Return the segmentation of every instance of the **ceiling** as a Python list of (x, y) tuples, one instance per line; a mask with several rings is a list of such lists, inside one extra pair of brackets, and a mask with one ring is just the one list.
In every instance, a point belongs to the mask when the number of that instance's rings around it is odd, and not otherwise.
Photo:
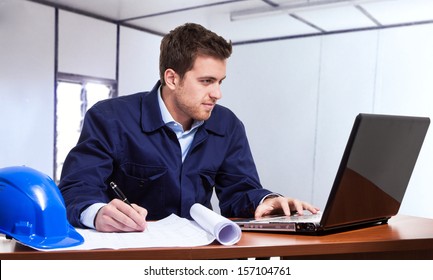
[(394, 26), (433, 23), (433, 0), (298, 0), (162, 0), (30, 0), (86, 15), (157, 34), (163, 35), (177, 26), (187, 22), (195, 22), (213, 30), (236, 44), (254, 41), (261, 41), (321, 34), (392, 27)]

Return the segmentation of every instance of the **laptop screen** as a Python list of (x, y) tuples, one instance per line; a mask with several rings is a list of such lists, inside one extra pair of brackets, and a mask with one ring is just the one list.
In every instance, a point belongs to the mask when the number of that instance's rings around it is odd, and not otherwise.
[(348, 142), (333, 186), (323, 214), (322, 225), (325, 229), (353, 223), (378, 220), (396, 215), (399, 209), (413, 170), (430, 122), (429, 118), (365, 114), (359, 114), (356, 119)]

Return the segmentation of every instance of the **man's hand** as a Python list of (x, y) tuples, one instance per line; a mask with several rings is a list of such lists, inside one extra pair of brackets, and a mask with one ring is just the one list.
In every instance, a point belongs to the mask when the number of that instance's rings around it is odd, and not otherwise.
[(133, 232), (144, 231), (146, 228), (146, 222), (147, 210), (135, 204), (132, 204), (132, 207), (124, 202), (118, 199), (113, 199), (110, 203), (101, 208), (98, 212), (95, 218), (95, 227), (97, 231), (106, 232)]
[(265, 216), (273, 214), (283, 214), (288, 216), (292, 214), (290, 213), (296, 211), (302, 216), (303, 210), (307, 210), (314, 214), (315, 214), (320, 210), (310, 204), (296, 199), (285, 197), (281, 197), (277, 196), (279, 197), (274, 197), (266, 198), (263, 203), (258, 206), (255, 212), (255, 218), (259, 218)]

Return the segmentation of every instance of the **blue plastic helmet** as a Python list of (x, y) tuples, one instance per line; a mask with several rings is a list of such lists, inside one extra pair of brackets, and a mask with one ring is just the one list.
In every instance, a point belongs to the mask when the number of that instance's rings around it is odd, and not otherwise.
[(83, 238), (69, 223), (67, 219), (65, 204), (62, 196), (57, 186), (50, 177), (40, 172), (28, 167), (22, 166), (0, 168), (0, 233), (4, 233), (6, 236), (11, 237), (23, 244), (36, 249), (49, 249), (64, 248), (78, 245), (84, 242)]

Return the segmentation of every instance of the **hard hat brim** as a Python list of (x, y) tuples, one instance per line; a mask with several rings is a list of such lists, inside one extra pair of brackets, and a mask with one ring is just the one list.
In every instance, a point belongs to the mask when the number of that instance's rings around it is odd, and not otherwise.
[(84, 243), (84, 239), (70, 224), (67, 234), (63, 236), (47, 237), (40, 236), (36, 235), (32, 235), (28, 236), (24, 235), (11, 234), (5, 233), (9, 236), (26, 246), (39, 250), (49, 250), (62, 249), (77, 246)]

